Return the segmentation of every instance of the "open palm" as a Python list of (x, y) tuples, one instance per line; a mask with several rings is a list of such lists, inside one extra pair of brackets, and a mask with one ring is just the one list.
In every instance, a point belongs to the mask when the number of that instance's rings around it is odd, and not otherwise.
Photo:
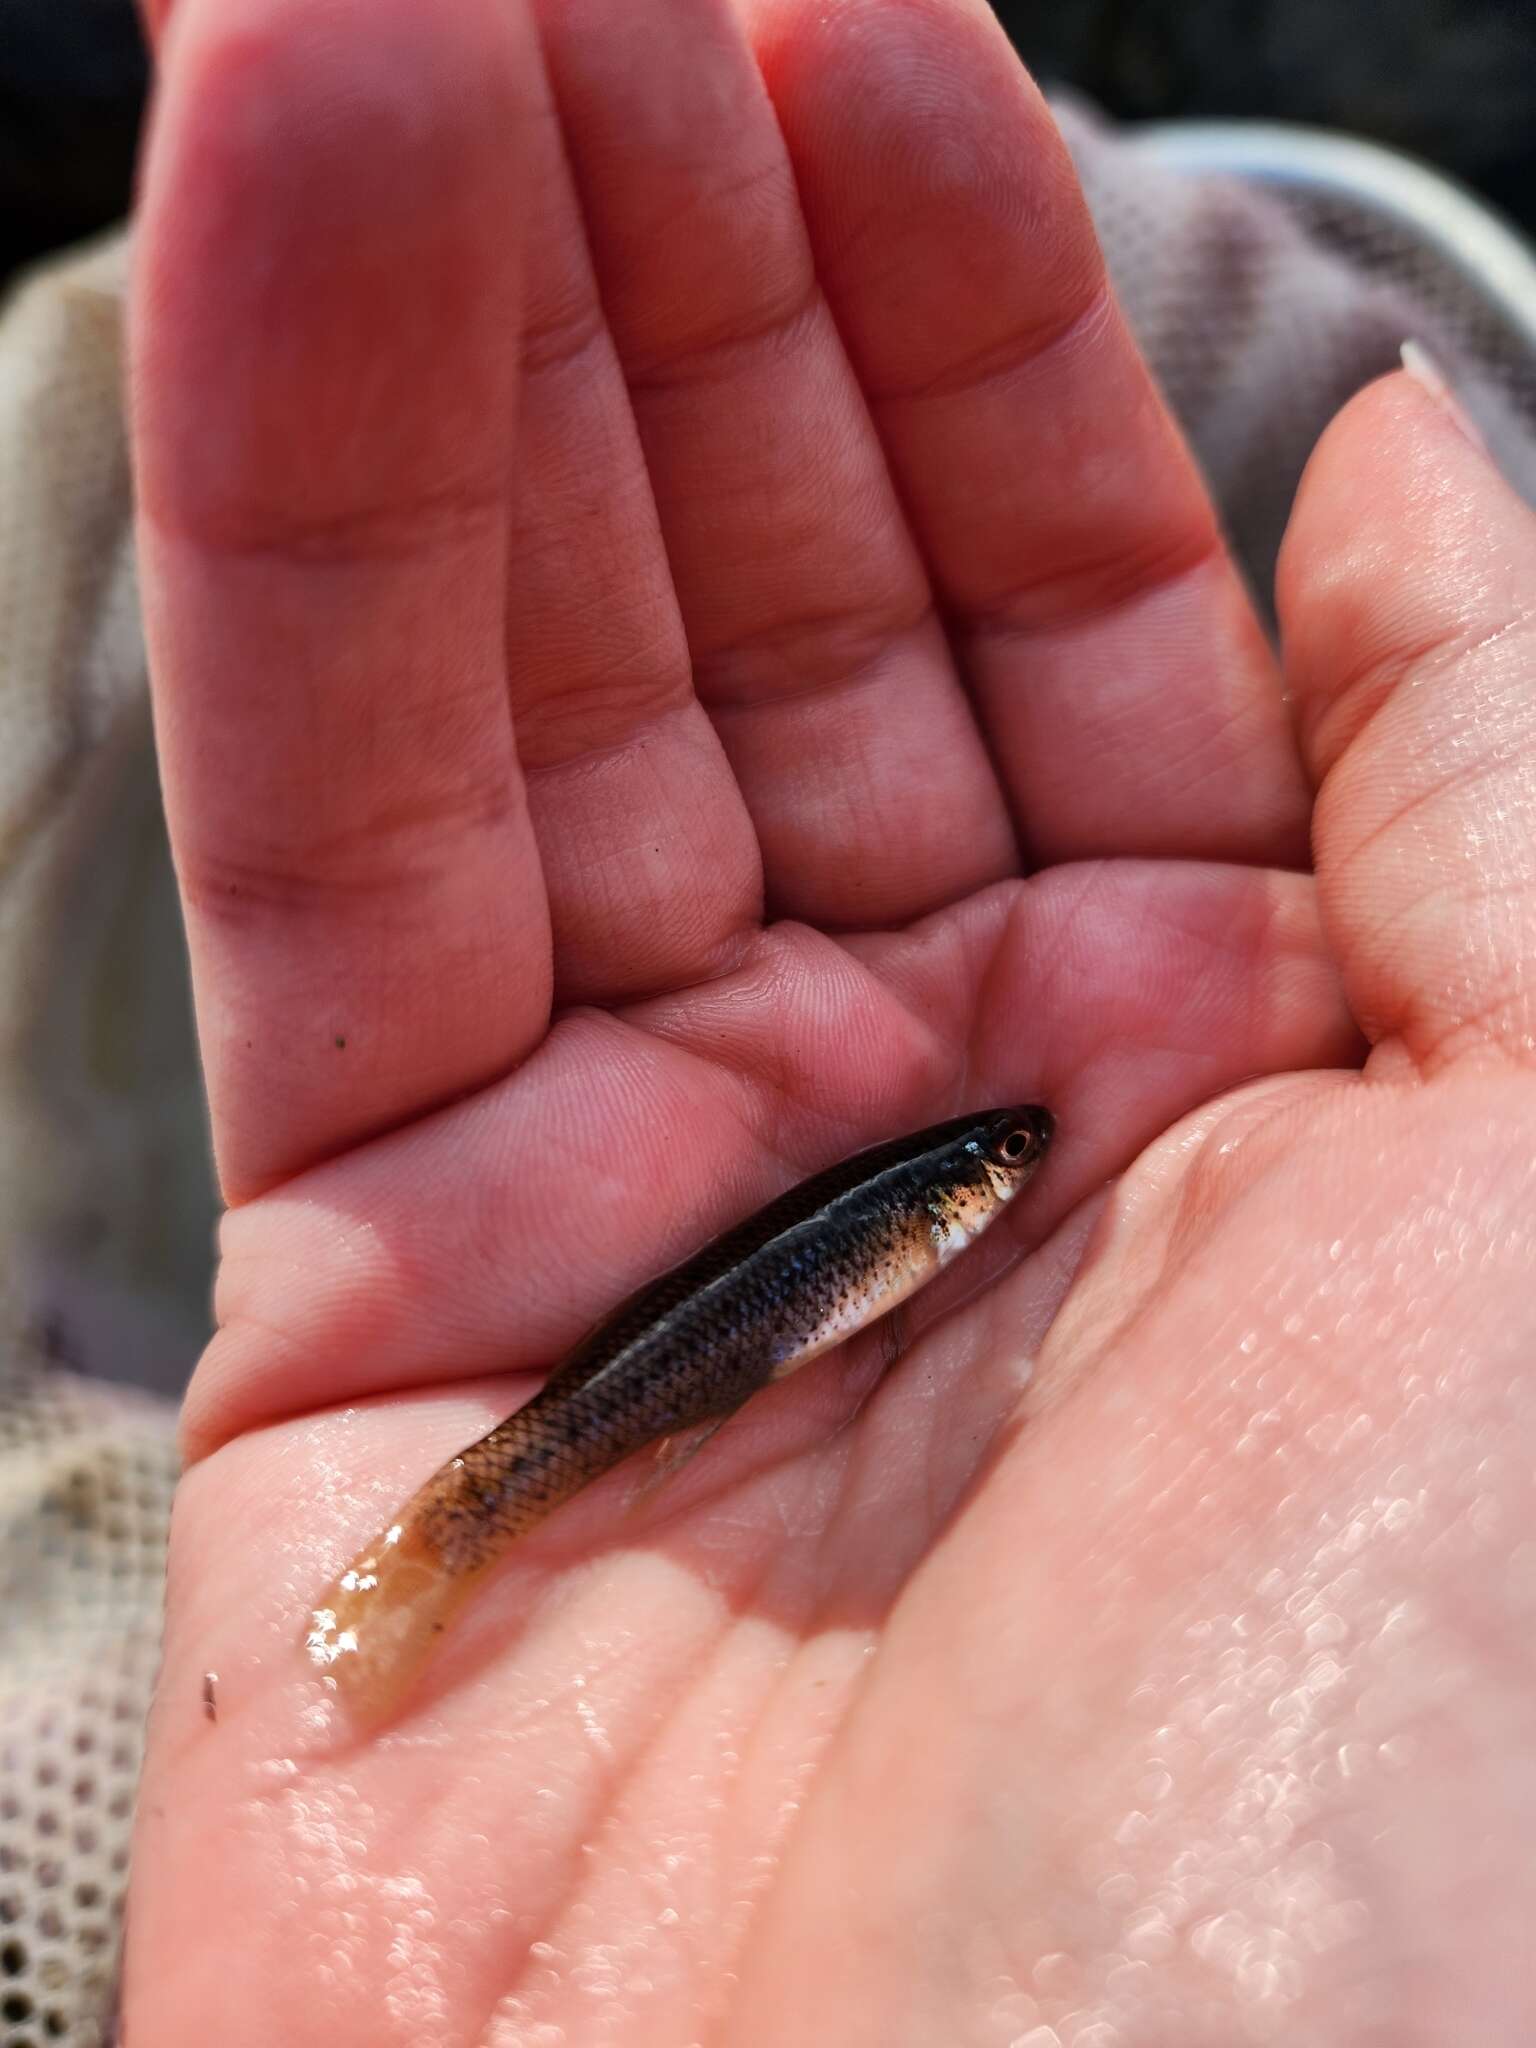
[[(166, 1655), (135, 1860), (129, 2039), (518, 2048), (590, 2043), (1110, 2043), (1111, 1991), (1056, 1915), (1068, 1895), (1123, 1915), (1093, 1858), (1107, 1819), (1149, 1807), (1146, 1727), (1111, 1751), (1073, 1739), (1145, 1686), (1169, 1568), (1136, 1578), (1175, 1467), (1196, 1490), (1216, 1417), (1122, 1369), (1096, 1378), (1099, 1418), (1068, 1398), (1193, 1228), (1188, 1160), (1354, 1096), (1359, 1079), (1271, 1081), (1152, 1153), (1101, 1228), (1027, 1397), (1030, 1361), (1081, 1253), (1102, 1185), (1178, 1119), (1244, 1080), (1353, 1063), (1361, 1001), (1347, 900), (1326, 944), (1306, 851), (1312, 799), (1272, 663), (1188, 458), (1119, 319), (1063, 148), (988, 14), (969, 0), (551, 0), (537, 26), (487, 0), (176, 0), (146, 181), (137, 282), (135, 417), (158, 728), (225, 1193), (219, 1328), (190, 1396)], [(1046, 1101), (1060, 1133), (1048, 1170), (1004, 1227), (1035, 1251), (922, 1334), (886, 1379), (857, 1346), (765, 1396), (654, 1496), (621, 1472), (560, 1514), (491, 1584), (396, 1727), (353, 1740), (296, 1651), (306, 1607), (340, 1561), (433, 1466), (504, 1411), (617, 1299), (779, 1188), (862, 1144), (977, 1104)], [(1347, 633), (1294, 686), (1324, 701), (1350, 678)], [(1262, 1290), (1267, 1224), (1228, 1268)], [(1209, 1509), (1213, 1561), (1234, 1524), (1231, 1500)]]

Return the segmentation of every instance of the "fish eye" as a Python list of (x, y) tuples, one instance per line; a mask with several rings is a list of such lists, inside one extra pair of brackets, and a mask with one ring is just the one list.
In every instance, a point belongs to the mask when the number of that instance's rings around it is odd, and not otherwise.
[(1035, 1136), (1029, 1130), (1014, 1126), (1001, 1141), (1000, 1149), (1003, 1159), (1010, 1163), (1017, 1163), (1026, 1157), (1033, 1148)]

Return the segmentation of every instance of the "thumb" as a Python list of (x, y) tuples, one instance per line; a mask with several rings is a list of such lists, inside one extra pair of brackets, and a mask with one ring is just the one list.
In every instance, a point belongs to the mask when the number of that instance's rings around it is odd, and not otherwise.
[(1355, 1016), (1380, 1052), (1429, 1071), (1476, 1051), (1536, 1057), (1536, 514), (1509, 489), (1450, 401), (1410, 374), (1395, 374), (1360, 394), (1328, 429), (1305, 474), (1281, 558), (1278, 590), (1288, 677), (1306, 759), (1318, 789), (1313, 834), (1321, 907)]

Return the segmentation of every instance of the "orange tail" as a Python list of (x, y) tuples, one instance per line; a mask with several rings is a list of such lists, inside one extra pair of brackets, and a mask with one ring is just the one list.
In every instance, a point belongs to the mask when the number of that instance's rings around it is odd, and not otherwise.
[(368, 1725), (379, 1721), (394, 1710), (429, 1657), (442, 1631), (475, 1586), (479, 1571), (447, 1571), (416, 1525), (397, 1522), (349, 1565), (317, 1603), (303, 1644), (312, 1664), (334, 1680), (354, 1717)]

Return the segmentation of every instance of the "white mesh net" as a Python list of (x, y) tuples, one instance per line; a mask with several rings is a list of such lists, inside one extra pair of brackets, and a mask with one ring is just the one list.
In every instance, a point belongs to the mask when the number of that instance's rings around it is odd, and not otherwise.
[(185, 971), (156, 795), (129, 543), (129, 495), (120, 399), (122, 249), (116, 246), (76, 258), (25, 286), (0, 318), (0, 2043), (5, 2048), (94, 2048), (110, 2029), (134, 1786), (158, 1649), (166, 1531), (176, 1467), (172, 1402), (117, 1382), (174, 1385), (195, 1353), (206, 1294), (212, 1202), (186, 1006)]
[(142, 1723), (157, 1660), (165, 1539), (176, 1465), (162, 1404), (21, 1359), (0, 1376), (0, 1850), (0, 2040), (9, 2048), (103, 2042), (111, 2005)]

